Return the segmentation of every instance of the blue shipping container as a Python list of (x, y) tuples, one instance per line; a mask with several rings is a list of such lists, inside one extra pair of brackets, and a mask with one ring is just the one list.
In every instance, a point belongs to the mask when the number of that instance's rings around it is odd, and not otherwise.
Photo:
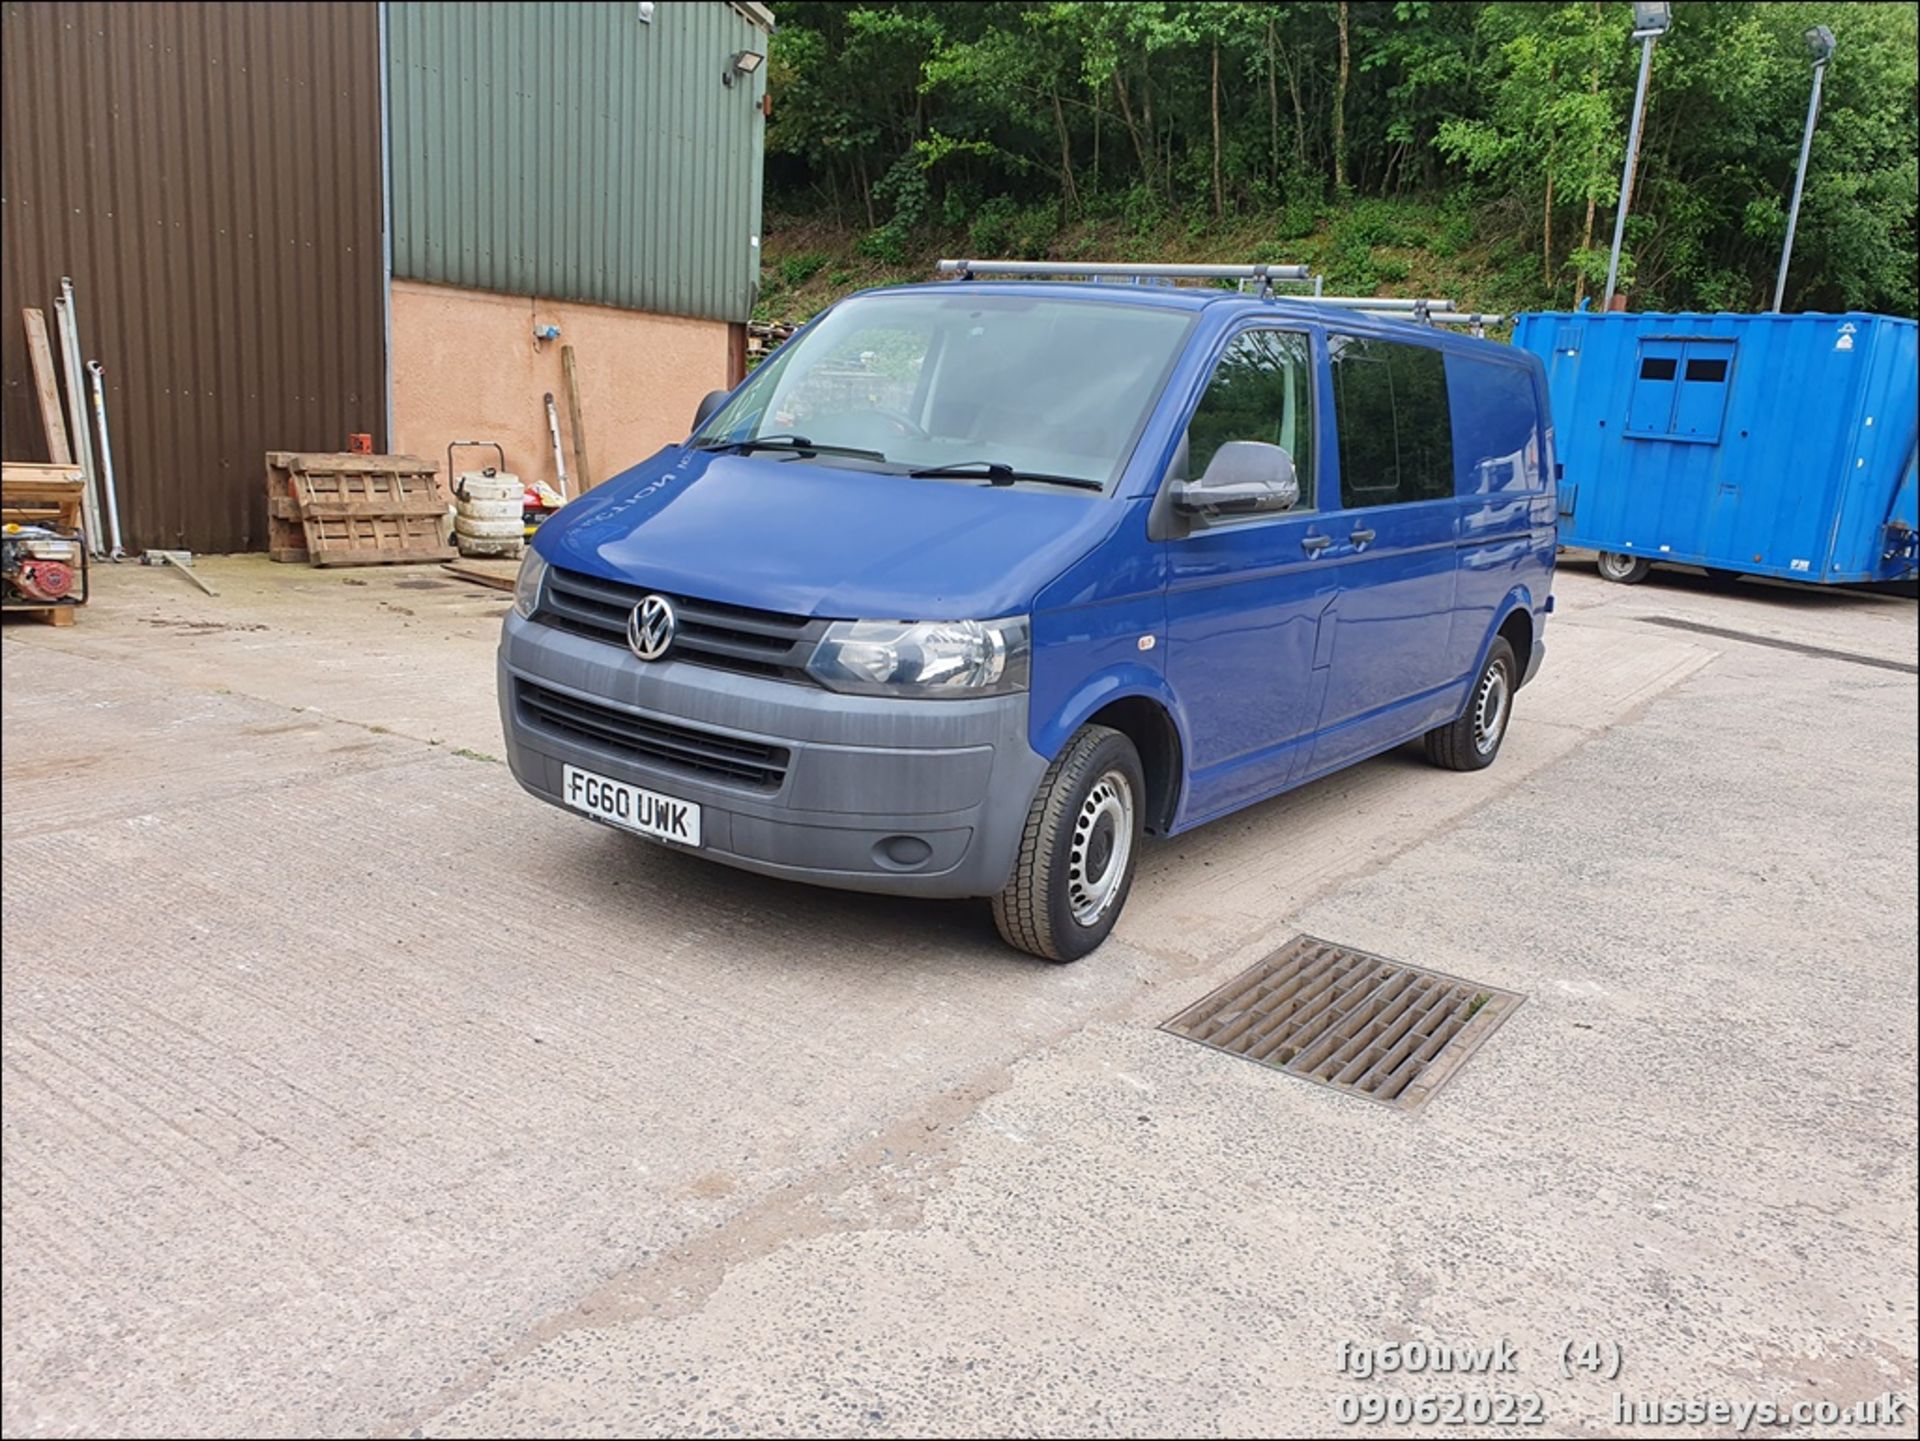
[(1869, 314), (1680, 314), (1529, 313), (1517, 317), (1513, 343), (1541, 357), (1547, 368), (1558, 455), (1565, 469), (1559, 492), (1562, 544), (1600, 550), (1610, 579), (1640, 579), (1648, 563), (1670, 561), (1729, 571), (1825, 583), (1904, 579), (1916, 574), (1916, 439), (1920, 384), (1914, 320)]

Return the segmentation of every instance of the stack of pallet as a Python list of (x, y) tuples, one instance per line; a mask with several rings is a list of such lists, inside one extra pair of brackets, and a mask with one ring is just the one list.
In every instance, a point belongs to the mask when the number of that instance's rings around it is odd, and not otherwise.
[(266, 478), (270, 557), (276, 561), (333, 566), (450, 560), (456, 553), (443, 539), (441, 525), (449, 506), (433, 465), (410, 455), (268, 452)]

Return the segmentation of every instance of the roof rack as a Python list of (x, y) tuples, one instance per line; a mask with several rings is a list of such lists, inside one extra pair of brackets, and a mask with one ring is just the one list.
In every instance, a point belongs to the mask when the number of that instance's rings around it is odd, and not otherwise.
[(1292, 298), (1380, 317), (1402, 319), (1415, 323), (1469, 326), (1472, 335), (1483, 335), (1485, 326), (1505, 319), (1499, 314), (1460, 313), (1451, 298), (1391, 298), (1321, 294), (1324, 278), (1302, 264), (1205, 264), (940, 259), (936, 266), (937, 275), (966, 281), (981, 278), (1081, 278), (1171, 282), (1181, 280), (1238, 280), (1244, 292), (1255, 281), (1263, 299), (1276, 299), (1275, 284), (1286, 282), (1312, 284), (1315, 293)]
[(1269, 290), (1273, 282), (1284, 280), (1305, 281), (1311, 278), (1310, 268), (1303, 264), (1207, 264), (1027, 261), (943, 259), (937, 263), (937, 274), (962, 280), (997, 277), (1024, 278), (1062, 278), (1079, 277), (1142, 280), (1258, 280)]

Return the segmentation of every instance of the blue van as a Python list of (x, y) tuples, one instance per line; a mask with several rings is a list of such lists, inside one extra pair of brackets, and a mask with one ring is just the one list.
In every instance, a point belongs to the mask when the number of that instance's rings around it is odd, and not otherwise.
[(499, 698), (512, 773), (534, 795), (598, 821), (758, 873), (844, 888), (932, 897), (987, 897), (1007, 942), (1048, 960), (1071, 961), (1101, 944), (1124, 906), (1144, 836), (1176, 834), (1419, 737), (1438, 765), (1476, 771), (1497, 757), (1518, 689), (1538, 670), (1557, 541), (1553, 442), (1542, 363), (1524, 350), (1319, 304), (1211, 289), (965, 279), (854, 294), (815, 317), (733, 391), (703, 401), (692, 434), (565, 507), (536, 532), (498, 649)]

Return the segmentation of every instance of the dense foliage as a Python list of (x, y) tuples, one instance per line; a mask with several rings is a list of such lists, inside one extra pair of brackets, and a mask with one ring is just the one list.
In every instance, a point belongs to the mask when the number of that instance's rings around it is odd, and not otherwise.
[[(791, 3), (775, 4), (769, 199), (789, 224), (826, 221), (859, 231), (865, 256), (897, 265), (949, 240), (976, 254), (1047, 256), (1091, 224), (1111, 238), (1185, 236), (1189, 253), (1206, 253), (1208, 237), (1266, 236), (1259, 259), (1291, 259), (1309, 236), (1336, 238), (1322, 265), (1345, 284), (1390, 287), (1407, 276), (1396, 252), (1477, 250), (1507, 303), (1571, 304), (1603, 281), (1638, 60), (1628, 3), (1211, 3), (961, 0), (956, 3)], [(1802, 32), (1823, 22), (1839, 37), (1811, 162), (1788, 292), (1788, 307), (1916, 312), (1916, 6), (1911, 4), (1699, 2), (1676, 4), (1673, 30), (1658, 44), (1622, 276), (1637, 308), (1762, 308), (1769, 302), (1812, 75)]]

